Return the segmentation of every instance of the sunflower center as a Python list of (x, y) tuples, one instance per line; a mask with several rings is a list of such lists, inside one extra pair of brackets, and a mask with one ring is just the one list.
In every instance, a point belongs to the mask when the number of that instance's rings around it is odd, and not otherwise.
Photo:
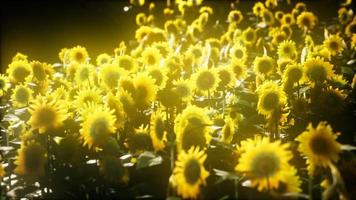
[(258, 153), (253, 159), (251, 163), (251, 172), (253, 176), (260, 178), (272, 177), (280, 168), (280, 159), (272, 152), (260, 152), (262, 153)]
[(161, 118), (158, 118), (155, 123), (155, 133), (158, 139), (161, 140), (163, 138), (164, 132), (164, 127), (165, 129), (164, 123)]
[(335, 51), (339, 49), (339, 44), (335, 41), (331, 41), (329, 44), (330, 49), (334, 50)]
[(25, 103), (27, 102), (30, 96), (30, 95), (26, 89), (24, 88), (20, 88), (16, 93), (16, 99), (18, 102)]
[(311, 21), (308, 17), (304, 17), (302, 20), (302, 22), (303, 26), (310, 27), (311, 23)]
[(352, 24), (350, 27), (350, 29), (349, 29), (352, 34), (356, 33), (356, 24)]
[(193, 185), (199, 180), (201, 173), (201, 168), (199, 162), (195, 159), (193, 158), (188, 161), (187, 162), (184, 169), (184, 176), (186, 180), (189, 184)]
[(219, 72), (219, 77), (221, 81), (220, 80), (220, 84), (224, 86), (230, 83), (231, 79), (231, 76), (229, 72), (225, 70), (223, 70)]
[(44, 69), (42, 65), (38, 63), (35, 63), (33, 66), (33, 72), (34, 76), (38, 79), (36, 80), (44, 80), (46, 76)]
[(119, 62), (119, 66), (125, 69), (126, 70), (131, 70), (133, 67), (133, 63), (128, 59), (121, 59)]
[(153, 65), (156, 64), (157, 60), (156, 62), (156, 59), (154, 55), (148, 55), (147, 57), (147, 61), (149, 65)]
[(77, 52), (75, 55), (76, 62), (77, 61), (82, 61), (84, 59), (84, 55), (80, 52)]
[(258, 69), (260, 72), (261, 73), (266, 74), (270, 71), (272, 70), (273, 66), (271, 62), (272, 61), (266, 60), (261, 60), (258, 64)]
[(16, 80), (16, 81), (23, 82), (25, 81), (25, 79), (30, 73), (25, 67), (19, 66), (20, 67), (16, 67), (13, 72), (12, 75)]
[(86, 68), (81, 68), (83, 69), (79, 71), (79, 76), (81, 81), (87, 80), (89, 77), (89, 69), (85, 67)]
[(0, 79), (0, 89), (6, 88), (5, 87), (5, 81), (2, 79)]
[(148, 94), (148, 90), (146, 86), (144, 85), (138, 85), (136, 88), (135, 92), (137, 99), (137, 100), (141, 101), (145, 101), (146, 97), (147, 99)]
[(300, 80), (303, 74), (302, 70), (301, 70), (297, 68), (294, 68), (290, 70), (288, 74), (288, 79), (293, 82), (296, 82)]
[(176, 91), (179, 95), (179, 96), (184, 97), (188, 96), (189, 95), (189, 91), (190, 91), (188, 87), (189, 86), (187, 86), (183, 84), (179, 85), (177, 85), (175, 89)]
[(198, 77), (197, 82), (198, 89), (199, 88), (203, 90), (208, 90), (212, 88), (215, 82), (215, 79), (212, 73), (207, 71), (204, 71), (206, 72), (202, 72)]
[(189, 150), (190, 147), (195, 146), (204, 147), (206, 143), (205, 134), (205, 127), (202, 120), (196, 117), (191, 117), (193, 118), (188, 119), (189, 124), (185, 127), (184, 128), (182, 136), (182, 148), (185, 150)]
[(321, 82), (325, 80), (327, 76), (327, 73), (325, 69), (322, 65), (317, 65), (315, 66), (310, 70), (309, 75), (310, 78), (315, 81), (321, 81)]
[(235, 52), (235, 57), (238, 58), (242, 58), (244, 54), (242, 50), (240, 49), (236, 49)]
[(252, 41), (254, 38), (254, 33), (252, 31), (248, 31), (250, 32), (247, 32), (245, 37), (246, 41)]
[(291, 53), (291, 50), (289, 46), (285, 46), (283, 49), (284, 53), (288, 54)]
[(155, 79), (155, 83), (158, 85), (161, 85), (163, 81), (163, 77), (162, 73), (158, 70), (153, 70), (155, 71), (152, 71), (148, 74), (150, 75)]
[(120, 77), (120, 76), (119, 72), (115, 71), (110, 71), (112, 72), (108, 72), (106, 75), (104, 81), (105, 79), (106, 84), (112, 88), (116, 87), (118, 81)]
[(89, 130), (90, 136), (94, 141), (99, 141), (103, 139), (104, 139), (103, 136), (108, 133), (108, 124), (106, 120), (107, 119), (100, 118), (98, 119), (96, 119), (91, 125)]
[(329, 150), (330, 146), (328, 140), (321, 136), (315, 136), (310, 142), (310, 147), (314, 154), (321, 155), (325, 156), (329, 155)]
[(48, 125), (52, 124), (55, 120), (56, 118), (56, 114), (54, 108), (46, 107), (42, 108), (38, 113), (38, 121), (39, 123), (44, 125)]
[(278, 106), (279, 102), (279, 96), (275, 93), (269, 92), (271, 93), (269, 93), (264, 97), (263, 102), (263, 108), (266, 110), (273, 110)]

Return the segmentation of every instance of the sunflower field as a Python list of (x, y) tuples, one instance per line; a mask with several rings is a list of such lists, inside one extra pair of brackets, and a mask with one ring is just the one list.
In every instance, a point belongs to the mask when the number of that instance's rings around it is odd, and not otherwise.
[(339, 1), (332, 19), (322, 20), (319, 9), (308, 7), (309, 1), (277, 0), (253, 1), (247, 9), (240, 9), (244, 1), (222, 1), (218, 3), (229, 5), (223, 16), (216, 16), (217, 8), (202, 0), (169, 0), (162, 2), (131, 0), (128, 9), (137, 10), (135, 33), (129, 41), (121, 41), (113, 51), (94, 56), (83, 46), (79, 45), (58, 50), (58, 62), (50, 63), (31, 59), (31, 55), (18, 52), (0, 75), (0, 199), (224, 199), (356, 199), (356, 19), (352, 0)]

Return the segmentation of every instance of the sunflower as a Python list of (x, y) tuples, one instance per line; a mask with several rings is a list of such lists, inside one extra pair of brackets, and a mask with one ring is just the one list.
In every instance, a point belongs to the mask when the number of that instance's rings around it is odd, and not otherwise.
[(15, 83), (15, 84), (19, 82), (24, 82), (27, 76), (28, 77), (31, 73), (31, 68), (30, 64), (26, 61), (18, 60), (20, 61), (14, 61), (10, 64), (9, 65), (7, 70), (6, 71), (6, 72), (11, 83)]
[(310, 81), (315, 82), (323, 82), (328, 79), (331, 79), (334, 73), (333, 70), (333, 65), (319, 57), (315, 57), (317, 58), (310, 58), (304, 63), (304, 67), (306, 76)]
[(194, 75), (193, 79), (195, 84), (195, 88), (200, 92), (206, 93), (208, 92), (213, 93), (216, 89), (220, 81), (215, 68), (206, 69), (208, 68), (206, 68), (202, 68)]
[(234, 136), (236, 128), (235, 130), (235, 121), (231, 118), (227, 118), (225, 121), (224, 125), (222, 129), (222, 141), (229, 144), (232, 140)]
[(128, 146), (129, 149), (132, 154), (139, 154), (145, 151), (153, 150), (152, 149), (152, 142), (148, 128), (148, 126), (141, 125), (138, 129), (134, 129), (134, 132), (129, 135), (127, 139), (126, 146)]
[(189, 149), (193, 146), (198, 146), (201, 148), (205, 148), (210, 142), (211, 138), (210, 134), (211, 128), (211, 123), (210, 119), (206, 114), (206, 110), (192, 105), (185, 108), (182, 113), (177, 116), (175, 120), (174, 130), (176, 134), (177, 142), (178, 149), (187, 151)]
[(279, 22), (281, 22), (282, 19), (284, 15), (284, 12), (279, 10), (275, 12), (274, 15), (275, 19)]
[(276, 31), (271, 34), (272, 38), (272, 44), (275, 46), (277, 46), (288, 38), (287, 34), (282, 30), (278, 30)]
[(159, 110), (157, 111), (151, 115), (150, 126), (150, 135), (153, 145), (154, 149), (157, 151), (163, 150), (165, 146), (165, 142), (167, 141), (166, 134), (167, 136), (167, 131), (165, 125), (165, 119), (166, 121), (164, 114)]
[(284, 32), (288, 39), (289, 38), (290, 38), (293, 32), (293, 31), (290, 25), (283, 24), (280, 28), (281, 31)]
[(59, 128), (63, 125), (63, 121), (67, 119), (68, 116), (67, 111), (65, 108), (66, 106), (64, 102), (65, 101), (59, 101), (55, 99), (50, 100), (46, 97), (39, 96), (30, 104), (29, 109), (31, 116), (28, 122), (32, 129), (38, 129), (39, 133), (45, 133), (53, 129)]
[(126, 184), (129, 180), (129, 175), (127, 170), (123, 165), (120, 159), (113, 156), (105, 156), (101, 159), (100, 160), (100, 166), (99, 170), (102, 175), (103, 175), (104, 179), (112, 183), (122, 183)]
[(279, 44), (277, 54), (278, 52), (279, 59), (290, 59), (295, 60), (297, 58), (297, 54), (296, 45), (294, 41), (288, 40), (286, 40)]
[(124, 90), (119, 90), (118, 94), (121, 104), (122, 102), (124, 112), (129, 116), (133, 116), (135, 114), (136, 110), (135, 103), (133, 98), (132, 95), (128, 92)]
[(302, 182), (301, 181), (297, 174), (297, 171), (295, 167), (291, 166), (290, 167), (288, 171), (285, 171), (284, 177), (282, 179), (282, 185), (284, 184), (284, 187), (282, 186), (282, 191), (280, 190), (278, 190), (282, 193), (298, 193), (302, 192), (301, 188), (300, 187)]
[(80, 132), (81, 136), (84, 141), (83, 145), (88, 145), (89, 150), (93, 147), (99, 147), (103, 145), (111, 135), (116, 133), (115, 121), (116, 121), (113, 110), (109, 110), (107, 107), (93, 104), (88, 104), (82, 111), (80, 120), (82, 121), (81, 126)]
[(299, 28), (309, 30), (313, 29), (317, 22), (317, 17), (311, 12), (303, 11), (297, 18), (297, 24)]
[(112, 60), (111, 56), (106, 53), (105, 53), (98, 55), (96, 60), (97, 66), (101, 66), (105, 64), (110, 64)]
[(192, 147), (187, 151), (182, 151), (179, 153), (175, 168), (174, 168), (172, 176), (173, 185), (177, 188), (177, 193), (185, 199), (190, 198), (197, 198), (200, 191), (200, 186), (206, 184), (205, 180), (209, 176), (209, 172), (205, 169), (203, 165), (207, 157), (204, 151), (200, 151), (199, 148)]
[(99, 72), (99, 77), (101, 81), (102, 86), (109, 90), (113, 90), (116, 89), (119, 83), (120, 78), (124, 76), (126, 74), (123, 69), (119, 68), (117, 65), (113, 64), (106, 64), (102, 66)]
[(192, 91), (192, 87), (193, 87), (190, 80), (186, 79), (181, 79), (173, 81), (173, 86), (174, 84), (173, 90), (177, 93), (181, 100), (186, 102), (190, 102), (190, 101), (192, 97), (193, 92)]
[(331, 55), (336, 55), (343, 52), (344, 47), (342, 38), (338, 35), (332, 35), (330, 36), (324, 40), (323, 45), (330, 51)]
[(229, 67), (233, 72), (235, 76), (236, 79), (239, 80), (240, 80), (246, 77), (247, 73), (247, 67), (244, 63), (239, 60), (235, 59), (232, 59), (230, 64)]
[(282, 107), (286, 104), (286, 95), (285, 93), (279, 85), (271, 81), (266, 81), (266, 82), (259, 86), (256, 91), (258, 95), (258, 100), (257, 109), (259, 113), (264, 115), (269, 116), (275, 111), (276, 111)]
[(120, 55), (122, 56), (118, 56), (115, 60), (115, 61), (119, 67), (120, 67), (126, 70), (127, 71), (131, 72), (135, 72), (136, 71), (138, 66), (137, 67), (137, 63), (135, 59), (128, 55)]
[(29, 141), (26, 145), (22, 144), (20, 149), (18, 151), (18, 155), (15, 162), (16, 167), (14, 172), (20, 175), (22, 175), (33, 178), (38, 177), (44, 175), (45, 172), (46, 154), (45, 148), (39, 143), (34, 141)]
[(249, 27), (243, 31), (241, 36), (242, 38), (241, 37), (242, 42), (246, 45), (250, 45), (249, 46), (253, 45), (257, 38), (257, 35), (255, 30)]
[(227, 89), (225, 88), (230, 88), (234, 86), (236, 81), (235, 75), (231, 68), (228, 66), (219, 66), (221, 67), (217, 68), (217, 72), (220, 80), (222, 80), (219, 83), (218, 88), (220, 91), (223, 90)]
[(347, 25), (345, 29), (345, 33), (348, 37), (352, 37), (353, 34), (356, 34), (356, 17), (354, 20)]
[(261, 75), (266, 76), (271, 73), (275, 68), (275, 63), (274, 59), (268, 56), (264, 56), (260, 57), (256, 57), (253, 63), (253, 69), (256, 75)]
[(270, 10), (266, 9), (263, 9), (261, 13), (261, 18), (262, 16), (263, 21), (266, 25), (270, 26), (274, 24), (274, 18), (273, 14)]
[(282, 181), (284, 180), (285, 175), (290, 169), (289, 161), (292, 157), (292, 153), (288, 150), (289, 146), (288, 144), (281, 144), (281, 141), (270, 142), (268, 138), (264, 137), (262, 138), (256, 138), (253, 140), (248, 140), (242, 143), (241, 150), (241, 157), (239, 158), (239, 162), (235, 169), (240, 172), (245, 173), (247, 177), (251, 179), (252, 186), (257, 188), (260, 191), (273, 189), (277, 189)]
[(243, 19), (243, 15), (242, 15), (241, 11), (235, 10), (233, 10), (229, 12), (227, 20), (229, 23), (233, 23), (240, 24)]
[(303, 68), (301, 65), (293, 63), (289, 63), (291, 64), (287, 64), (286, 69), (284, 70), (282, 79), (284, 86), (284, 90), (287, 91), (291, 89), (294, 85), (294, 84), (299, 82), (303, 79), (304, 73)]
[(46, 80), (47, 76), (45, 69), (46, 66), (49, 66), (44, 63), (38, 62), (39, 61), (34, 61), (30, 63), (32, 70), (33, 78), (37, 81), (42, 81)]
[(146, 14), (141, 12), (142, 13), (138, 13), (136, 16), (136, 23), (138, 26), (142, 26), (146, 24), (147, 22), (147, 18)]
[(239, 60), (244, 63), (245, 61), (246, 63), (247, 56), (247, 52), (246, 47), (245, 47), (239, 43), (235, 44), (230, 50), (230, 56), (231, 58)]
[(11, 96), (11, 99), (14, 107), (22, 107), (27, 106), (30, 101), (32, 98), (33, 92), (29, 87), (22, 84), (19, 84), (14, 88), (13, 93)]
[(5, 93), (7, 92), (8, 88), (10, 88), (10, 82), (7, 76), (3, 74), (0, 74), (0, 96), (1, 98), (4, 94)]
[(12, 62), (17, 61), (21, 61), (28, 62), (27, 56), (28, 58), (28, 56), (19, 52), (17, 53), (16, 54), (12, 59)]
[(150, 69), (148, 71), (148, 75), (152, 77), (153, 78), (158, 89), (161, 89), (165, 87), (167, 79), (167, 70), (166, 72), (165, 68), (161, 68), (156, 66), (152, 66), (154, 67), (150, 67)]
[(83, 63), (89, 58), (88, 53), (86, 49), (87, 48), (82, 47), (78, 45), (78, 46), (71, 48), (69, 54), (70, 61), (74, 61), (79, 63)]
[(341, 149), (341, 144), (336, 141), (337, 137), (338, 137), (338, 133), (334, 133), (330, 125), (325, 122), (320, 122), (315, 129), (310, 122), (307, 129), (295, 139), (300, 142), (298, 149), (302, 155), (303, 155), (307, 158), (308, 170), (309, 174), (313, 175), (315, 171), (315, 167), (327, 167), (330, 162), (335, 162), (338, 160)]
[(114, 110), (114, 114), (116, 119), (115, 127), (118, 129), (122, 129), (124, 128), (125, 116), (124, 109), (122, 104), (118, 95), (115, 95), (110, 92), (106, 95), (106, 102), (105, 102), (107, 106), (110, 110)]
[(86, 104), (91, 103), (98, 104), (102, 103), (102, 98), (101, 91), (99, 88), (95, 87), (83, 86), (83, 87), (79, 89), (76, 96), (75, 97), (75, 103), (77, 106), (79, 108)]
[(93, 82), (93, 76), (94, 78), (93, 72), (95, 71), (95, 67), (93, 65), (89, 64), (80, 64), (78, 67), (77, 65), (73, 63), (73, 64), (71, 63), (68, 67), (68, 68), (73, 65), (73, 68), (76, 68), (75, 73), (75, 82), (79, 85), (81, 85), (91, 83)]
[(160, 64), (161, 56), (161, 55), (160, 51), (156, 48), (151, 46), (152, 47), (147, 47), (142, 53), (142, 57), (143, 63), (149, 66), (153, 66), (158, 65)]
[(294, 19), (291, 13), (287, 13), (283, 15), (282, 22), (283, 25), (290, 25), (294, 24)]
[(255, 16), (260, 16), (262, 12), (265, 8), (264, 4), (261, 2), (256, 2), (253, 7), (252, 10), (253, 8), (253, 14), (254, 12)]
[(142, 108), (147, 106), (150, 105), (151, 102), (155, 100), (157, 88), (155, 84), (154, 85), (155, 80), (149, 76), (143, 73), (140, 73), (142, 74), (138, 74), (134, 79), (135, 92), (134, 101), (135, 99), (135, 104), (138, 108)]
[(351, 19), (352, 15), (350, 15), (348, 10), (344, 7), (343, 7), (339, 9), (338, 12), (338, 19), (341, 24), (345, 24)]

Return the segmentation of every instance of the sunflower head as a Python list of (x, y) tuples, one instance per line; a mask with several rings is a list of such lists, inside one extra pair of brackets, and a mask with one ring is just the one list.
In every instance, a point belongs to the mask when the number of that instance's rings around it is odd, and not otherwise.
[(246, 47), (245, 47), (242, 45), (238, 43), (234, 45), (230, 50), (230, 55), (231, 57), (241, 61), (241, 62), (245, 62), (247, 58), (247, 52)]
[(137, 67), (137, 63), (136, 60), (132, 57), (128, 55), (120, 55), (122, 56), (118, 56), (115, 60), (115, 61), (119, 67), (125, 69), (125, 70), (130, 72), (134, 72), (136, 71), (138, 66)]
[(264, 56), (260, 57), (256, 57), (253, 64), (254, 70), (254, 71), (256, 74), (257, 75), (263, 75), (265, 76), (271, 73), (275, 68), (275, 63), (274, 59), (268, 56)]
[(325, 61), (321, 58), (319, 57), (315, 57), (317, 58), (311, 58), (307, 60), (304, 64), (305, 73), (308, 79), (313, 82), (323, 82), (328, 79), (329, 79), (333, 76), (334, 72), (333, 71), (333, 67), (329, 62)]
[(328, 49), (331, 54), (332, 55), (336, 55), (342, 52), (344, 48), (343, 41), (341, 37), (337, 35), (332, 35), (330, 36), (324, 40), (323, 45)]
[(241, 147), (239, 148), (241, 153), (241, 157), (239, 159), (239, 163), (235, 169), (247, 175), (247, 177), (251, 179), (252, 186), (257, 188), (260, 192), (266, 189), (277, 189), (282, 181), (284, 180), (285, 174), (290, 168), (289, 161), (292, 157), (292, 153), (288, 150), (289, 144), (281, 144), (281, 141), (270, 142), (268, 138), (257, 137), (253, 140), (247, 140), (241, 143)]
[(200, 69), (195, 75), (193, 79), (194, 79), (195, 87), (198, 91), (203, 92), (214, 92), (218, 85), (220, 81), (220, 80), (217, 74), (216, 69), (212, 68), (213, 69), (208, 69), (204, 68), (206, 69)]
[(155, 80), (149, 76), (148, 76), (143, 73), (139, 74), (134, 78), (135, 94), (134, 98), (136, 106), (139, 108), (143, 108), (149, 106), (154, 99), (155, 101), (157, 88), (155, 84)]
[(31, 73), (31, 68), (30, 64), (26, 61), (20, 60), (16, 61), (13, 61), (9, 66), (6, 72), (7, 72), (8, 77), (11, 82), (12, 83), (25, 82), (26, 77), (28, 77)]
[(95, 104), (88, 104), (81, 112), (81, 127), (80, 132), (81, 136), (84, 141), (83, 145), (88, 145), (89, 149), (93, 147), (101, 147), (107, 141), (111, 134), (115, 134), (116, 130), (115, 123), (116, 119), (114, 115), (114, 111), (110, 110), (106, 107)]
[(249, 27), (250, 28), (245, 29), (242, 33), (242, 38), (241, 38), (243, 43), (247, 45), (251, 45), (255, 42), (257, 38), (256, 31), (253, 29)]
[(318, 101), (318, 107), (319, 105), (321, 111), (326, 115), (332, 115), (339, 114), (344, 110), (346, 102), (345, 104), (345, 101), (346, 95), (344, 94), (342, 90), (337, 89), (333, 89), (331, 86), (321, 93), (321, 94), (317, 101)]
[(297, 18), (297, 24), (299, 28), (304, 29), (310, 30), (313, 29), (317, 22), (317, 17), (311, 12), (303, 11)]
[(222, 141), (229, 144), (232, 140), (234, 136), (236, 128), (235, 127), (235, 121), (231, 118), (227, 118), (225, 121), (225, 123), (222, 129)]
[(29, 110), (31, 117), (28, 122), (32, 129), (38, 129), (39, 133), (45, 133), (51, 130), (53, 130), (62, 126), (65, 119), (66, 120), (68, 116), (68, 115), (66, 107), (64, 101), (59, 101), (55, 99), (50, 99), (46, 97), (38, 96), (31, 104), (30, 102)]
[(352, 37), (353, 34), (356, 34), (356, 19), (355, 19), (347, 25), (345, 29), (345, 34), (350, 37)]
[(13, 93), (11, 97), (12, 102), (14, 107), (22, 107), (28, 105), (28, 104), (32, 98), (33, 92), (28, 86), (21, 84), (19, 84), (14, 88)]
[(229, 67), (233, 71), (234, 75), (237, 80), (240, 80), (246, 77), (247, 73), (247, 67), (244, 63), (239, 60), (236, 59), (232, 59), (230, 64)]
[(192, 147), (187, 151), (182, 151), (179, 153), (175, 168), (174, 168), (172, 176), (172, 181), (177, 190), (177, 193), (183, 197), (184, 199), (189, 198), (196, 198), (200, 192), (200, 186), (206, 184), (205, 180), (209, 176), (209, 172), (205, 169), (203, 165), (206, 158), (206, 155), (204, 151), (201, 151), (197, 148)]
[(105, 53), (98, 55), (96, 61), (97, 66), (100, 66), (104, 64), (110, 64), (112, 60), (111, 56), (106, 53)]
[(283, 107), (285, 105), (286, 101), (286, 95), (285, 93), (280, 86), (273, 82), (269, 81), (268, 81), (261, 85), (257, 88), (258, 100), (257, 108), (258, 112), (264, 115), (269, 116), (275, 111), (277, 111)]
[(322, 167), (328, 167), (329, 162), (333, 162), (338, 160), (341, 149), (341, 144), (336, 141), (337, 137), (338, 137), (338, 133), (334, 133), (330, 125), (325, 122), (320, 122), (315, 129), (310, 122), (307, 129), (296, 138), (297, 141), (300, 142), (298, 149), (302, 155), (306, 156), (308, 167), (308, 171), (310, 175), (313, 175), (315, 171), (315, 167), (319, 166)]
[(278, 48), (278, 52), (279, 59), (288, 59), (295, 60), (297, 57), (297, 53), (296, 46), (295, 42), (294, 42), (290, 40), (286, 40), (279, 44)]
[(165, 142), (167, 141), (167, 132), (165, 115), (159, 110), (157, 111), (151, 115), (150, 126), (150, 134), (152, 141), (154, 149), (157, 151), (163, 150), (165, 146)]
[(243, 15), (242, 15), (241, 11), (237, 10), (233, 10), (229, 12), (227, 21), (230, 23), (233, 23), (240, 24), (243, 19)]
[(91, 103), (98, 104), (102, 103), (102, 98), (101, 91), (99, 88), (95, 87), (89, 87), (88, 85), (79, 89), (76, 96), (75, 97), (75, 104), (76, 104), (78, 108), (80, 108), (86, 104)]
[(126, 75), (125, 71), (114, 64), (106, 64), (102, 66), (99, 73), (99, 77), (101, 81), (101, 84), (108, 90), (114, 90), (118, 86), (120, 78)]
[[(189, 102), (191, 100), (193, 92), (192, 91), (192, 82), (190, 80), (186, 79), (178, 79), (180, 80), (173, 81), (174, 88), (173, 89), (183, 101)], [(356, 81), (356, 78), (355, 79)]]
[(167, 78), (167, 71), (164, 69), (166, 68), (152, 67), (148, 70), (148, 75), (152, 77), (154, 79), (155, 83), (156, 86), (160, 89), (164, 88), (166, 84)]
[(89, 57), (88, 53), (86, 49), (86, 48), (83, 47), (78, 45), (78, 46), (71, 48), (69, 54), (70, 61), (74, 61), (80, 63), (84, 63)]
[(125, 113), (123, 107), (123, 106), (118, 95), (114, 95), (113, 93), (109, 92), (106, 96), (106, 102), (105, 102), (107, 106), (110, 110), (114, 110), (114, 114), (116, 118), (116, 122), (115, 124), (116, 128), (121, 129), (124, 127), (125, 117)]
[(152, 150), (152, 142), (150, 135), (150, 131), (148, 128), (148, 126), (141, 125), (138, 129), (134, 129), (134, 131), (128, 136), (126, 144), (128, 147), (131, 153), (136, 154), (142, 153), (144, 151)]
[(274, 18), (273, 14), (270, 10), (266, 9), (263, 9), (262, 13), (261, 11), (261, 16), (263, 20), (263, 22), (267, 24), (268, 25), (273, 25), (274, 23)]
[(3, 74), (0, 74), (0, 97), (4, 95), (3, 94), (8, 90), (9, 87), (10, 89), (10, 82), (7, 76)]
[(153, 66), (158, 65), (160, 64), (161, 56), (161, 55), (160, 51), (156, 48), (152, 46), (147, 48), (146, 47), (142, 54), (142, 58), (144, 63), (145, 64), (149, 66)]
[[(70, 63), (69, 67), (66, 69), (70, 70), (74, 70), (73, 71), (69, 71), (69, 74), (74, 73), (75, 73), (75, 82), (79, 85), (87, 84), (88, 83), (92, 83), (93, 81), (94, 74), (95, 68), (93, 65), (89, 64), (81, 64), (77, 65), (76, 63)], [(73, 68), (71, 69), (68, 68)]]
[(17, 166), (15, 169), (15, 173), (25, 176), (25, 177), (34, 178), (44, 175), (45, 171), (46, 153), (45, 149), (40, 143), (33, 141), (29, 141), (26, 145), (22, 144), (20, 149), (18, 151), (18, 155), (16, 159), (15, 163)]

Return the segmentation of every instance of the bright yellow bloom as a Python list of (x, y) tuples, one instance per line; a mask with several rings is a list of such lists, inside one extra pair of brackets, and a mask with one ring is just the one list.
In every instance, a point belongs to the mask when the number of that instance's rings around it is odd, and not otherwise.
[(111, 56), (105, 53), (98, 55), (96, 61), (97, 65), (100, 66), (104, 64), (109, 64), (113, 61), (112, 60)]
[(13, 93), (11, 96), (11, 99), (14, 107), (22, 107), (27, 106), (30, 101), (32, 98), (33, 91), (27, 86), (22, 84), (19, 84), (14, 88)]
[(159, 151), (164, 149), (166, 141), (167, 141), (167, 130), (165, 122), (166, 120), (164, 113), (163, 113), (159, 110), (157, 111), (151, 115), (150, 126), (150, 135), (152, 140), (153, 146), (156, 151)]
[(313, 82), (323, 82), (326, 80), (331, 79), (331, 78), (334, 74), (333, 69), (333, 65), (319, 57), (315, 57), (317, 58), (311, 58), (307, 60), (304, 64), (305, 73), (309, 80)]
[(219, 77), (217, 75), (216, 69), (213, 68), (209, 69), (203, 68), (196, 72), (196, 73), (193, 78), (195, 84), (195, 88), (199, 91), (205, 93), (209, 92), (212, 93), (214, 92), (218, 85), (220, 81)]
[(336, 55), (342, 52), (344, 48), (343, 40), (342, 39), (339, 35), (330, 35), (329, 37), (325, 39), (323, 43), (324, 47), (325, 47), (330, 51), (331, 55)]
[(294, 41), (288, 40), (286, 40), (279, 44), (278, 48), (278, 52), (279, 59), (290, 59), (295, 60), (297, 58), (297, 54), (296, 45)]
[(78, 46), (71, 48), (69, 54), (70, 61), (74, 61), (79, 63), (83, 63), (89, 58), (88, 53), (86, 49), (87, 48), (82, 47), (78, 45)]
[(279, 85), (271, 81), (267, 81), (261, 85), (257, 88), (258, 100), (257, 109), (259, 113), (267, 116), (271, 116), (274, 111), (278, 111), (280, 109), (286, 104), (286, 100), (287, 98), (285, 93)]
[(310, 30), (313, 29), (317, 22), (317, 17), (311, 12), (303, 11), (297, 18), (297, 24), (299, 28), (304, 29)]
[(154, 83), (155, 82), (154, 79), (147, 75), (143, 73), (139, 74), (134, 78), (135, 93), (134, 97), (135, 103), (138, 108), (142, 108), (150, 105), (151, 102), (155, 100), (156, 96), (157, 87), (156, 86)]
[(263, 75), (265, 76), (271, 73), (276, 68), (274, 59), (268, 56), (263, 56), (261, 57), (256, 57), (253, 63), (254, 68), (253, 68), (256, 75)]
[(6, 71), (6, 72), (8, 75), (8, 77), (12, 84), (13, 83), (24, 82), (27, 76), (29, 76), (31, 73), (31, 68), (30, 64), (26, 61), (18, 60), (20, 61), (14, 61), (11, 63)]

